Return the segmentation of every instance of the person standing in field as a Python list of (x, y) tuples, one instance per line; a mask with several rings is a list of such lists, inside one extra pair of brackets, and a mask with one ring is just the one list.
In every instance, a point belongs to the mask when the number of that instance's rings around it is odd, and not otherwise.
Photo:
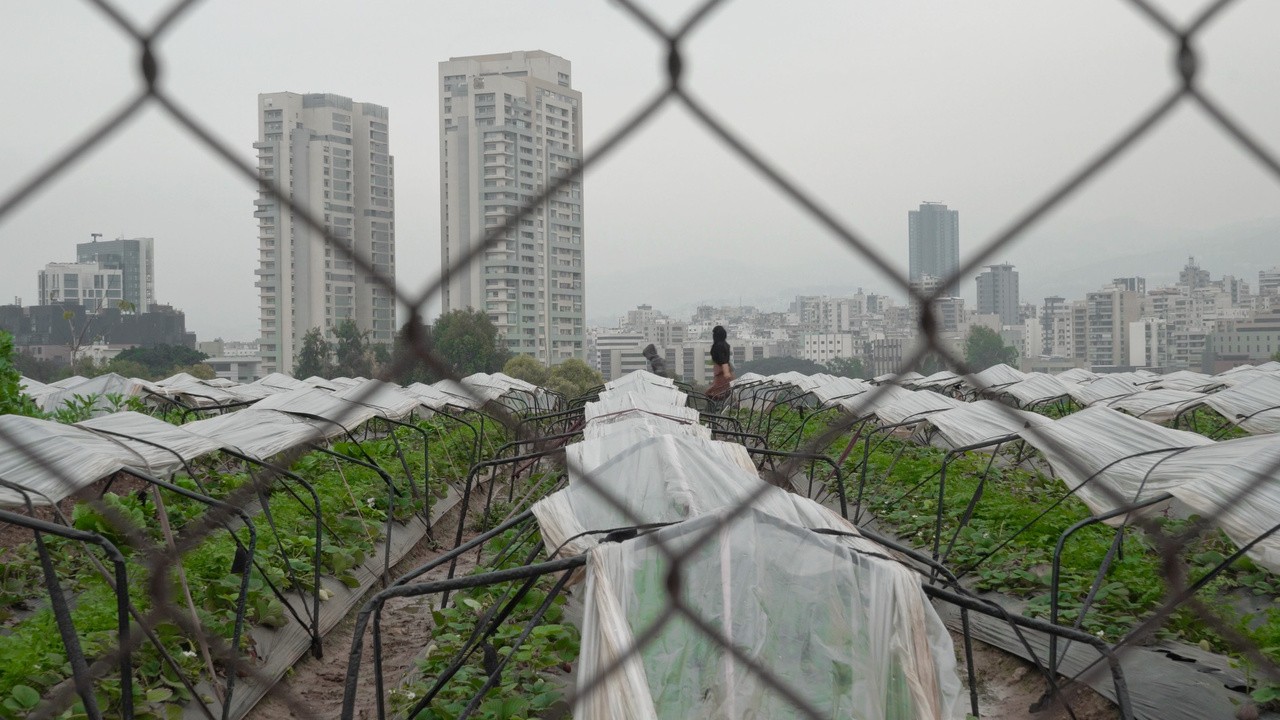
[(710, 350), (710, 354), (713, 366), (713, 380), (706, 393), (708, 399), (718, 403), (727, 399), (730, 391), (730, 384), (734, 377), (731, 363), (732, 357), (732, 351), (730, 346), (727, 342), (727, 332), (723, 326), (717, 325), (713, 330), (713, 342)]
[(665, 361), (658, 353), (654, 344), (650, 344), (642, 350), (642, 355), (647, 360), (647, 370), (652, 373), (661, 377), (666, 377)]

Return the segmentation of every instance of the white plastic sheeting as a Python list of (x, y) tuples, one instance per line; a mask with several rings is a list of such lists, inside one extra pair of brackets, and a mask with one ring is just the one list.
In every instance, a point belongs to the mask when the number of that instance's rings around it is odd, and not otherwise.
[(53, 383), (60, 388), (42, 395), (36, 400), (40, 408), (47, 412), (57, 411), (69, 403), (75, 402), (77, 396), (84, 398), (96, 397), (94, 414), (109, 413), (111, 409), (105, 395), (119, 395), (123, 397), (134, 397), (142, 395), (144, 391), (144, 381), (124, 377), (114, 373), (108, 373), (90, 379), (80, 378), (80, 382), (67, 384)]
[(881, 425), (896, 425), (921, 419), (927, 414), (959, 407), (965, 404), (960, 400), (931, 391), (907, 391), (890, 403), (882, 404), (873, 411)]
[(1072, 384), (1081, 384), (1093, 381), (1100, 376), (1088, 370), (1081, 368), (1071, 368), (1056, 375), (1057, 378), (1065, 383)]
[(182, 429), (218, 441), (225, 447), (236, 449), (244, 455), (265, 460), (281, 452), (309, 442), (322, 442), (331, 430), (283, 412), (252, 407), (247, 409), (185, 424)]
[(1109, 374), (1087, 384), (1077, 386), (1070, 389), (1071, 397), (1078, 403), (1085, 406), (1091, 405), (1097, 402), (1116, 398), (1137, 392), (1139, 388), (1129, 379)]
[(1205, 403), (1230, 421), (1252, 434), (1280, 432), (1280, 374), (1268, 374), (1255, 375), (1248, 381), (1205, 397)]
[(421, 404), (418, 398), (399, 387), (379, 380), (366, 380), (356, 385), (333, 392), (334, 397), (370, 407), (381, 417), (397, 420), (401, 420), (412, 414)]
[[(626, 388), (634, 384), (644, 384), (668, 387), (676, 387), (673, 379), (657, 375), (644, 370), (640, 370), (628, 373), (605, 384), (605, 389), (615, 389)], [(753, 374), (749, 374), (740, 379), (744, 379)], [(752, 376), (761, 379), (764, 376)]]
[(840, 399), (835, 402), (847, 412), (857, 418), (869, 417), (876, 409), (893, 403), (913, 393), (896, 385), (883, 385), (853, 397)]
[(469, 408), (477, 408), (491, 401), (495, 401), (503, 395), (505, 391), (501, 388), (484, 385), (469, 386), (450, 379), (443, 379), (432, 385), (437, 389), (456, 398), (456, 403)]
[[(1197, 514), (1211, 518), (1241, 548), (1280, 523), (1280, 479), (1270, 470), (1280, 464), (1280, 436), (1268, 435), (1225, 441), (1198, 447), (1167, 457), (1152, 472), (1147, 486), (1151, 492), (1167, 491)], [(1280, 572), (1280, 538), (1273, 533), (1248, 552), (1250, 557), (1274, 572)]]
[(425, 407), (438, 411), (448, 406), (463, 408), (470, 408), (475, 404), (469, 399), (459, 399), (432, 386), (421, 383), (414, 383), (405, 388), (405, 391), (411, 394), (418, 399), (419, 403)]
[(991, 400), (980, 400), (950, 409), (925, 415), (916, 430), (918, 435), (931, 441), (940, 440), (942, 445), (952, 448), (964, 447), (997, 440), (1016, 434), (1028, 428), (1047, 424), (1053, 421), (1037, 413), (1013, 409)]
[(835, 398), (850, 397), (871, 390), (874, 386), (864, 380), (840, 377), (833, 377), (817, 386), (811, 391), (823, 406), (830, 405)]
[[(896, 564), (851, 552), (847, 545), (753, 509), (717, 531), (721, 517), (712, 513), (622, 544), (606, 544), (591, 550), (587, 573), (586, 602), (577, 680), (579, 689), (598, 680), (596, 673), (620, 660), (668, 604), (666, 581), (669, 568), (666, 552), (685, 552), (715, 533), (683, 562), (681, 593), (690, 610), (716, 630), (724, 641), (766, 666), (824, 717), (897, 720), (962, 717), (950, 638), (910, 573)], [(581, 693), (573, 711), (577, 720), (666, 720), (800, 717), (800, 712), (710, 637), (679, 616), (661, 627), (650, 641), (591, 693)]]
[[(759, 492), (745, 516), (726, 524), (703, 550), (690, 554), (683, 577), (689, 600), (739, 648), (770, 667), (825, 715), (833, 717), (902, 718), (959, 718), (959, 689), (950, 637), (919, 589), (919, 579), (909, 569), (883, 557), (884, 549), (858, 536), (850, 523), (814, 501), (762, 483), (744, 446), (710, 440), (690, 408), (662, 403), (664, 388), (627, 382), (586, 407), (588, 440), (566, 447), (569, 486), (533, 506), (547, 544), (564, 555), (590, 551), (578, 675), (579, 688), (634, 644), (636, 635), (667, 602), (661, 541), (676, 551), (725, 513)], [(583, 694), (573, 713), (581, 720), (609, 718), (786, 718), (798, 713), (705, 635), (676, 620), (591, 693)], [(581, 533), (639, 523), (680, 523), (629, 542), (596, 547), (600, 536)], [(856, 536), (838, 539), (817, 535), (808, 528), (833, 528)]]
[(307, 383), (283, 373), (275, 372), (258, 379), (251, 384), (260, 386), (275, 390), (296, 390), (307, 386)]
[(923, 374), (913, 371), (909, 371), (901, 374), (895, 373), (890, 373), (879, 375), (872, 379), (874, 383), (879, 384), (892, 383), (902, 385), (911, 385), (916, 383), (924, 378)]
[(981, 391), (988, 390), (994, 390), (1004, 386), (1019, 382), (1026, 379), (1026, 375), (1018, 370), (1006, 364), (1001, 363), (987, 368), (975, 374), (970, 378), (965, 378), (965, 385), (973, 389)]
[(1070, 396), (1071, 392), (1071, 385), (1062, 381), (1059, 377), (1042, 373), (1031, 373), (1023, 380), (1001, 388), (1001, 394), (1010, 397), (1022, 407)]
[[(586, 403), (584, 407), (584, 419), (587, 423), (629, 411), (639, 411), (683, 421), (698, 422), (699, 414), (696, 409), (681, 405), (674, 405), (635, 390), (624, 391), (609, 391), (607, 398), (603, 394), (600, 400)], [(662, 389), (654, 387), (655, 392)], [(645, 390), (645, 393), (653, 391)]]
[(1202, 404), (1207, 396), (1202, 393), (1169, 388), (1165, 389), (1144, 390), (1117, 398), (1100, 401), (1098, 404), (1113, 408), (1150, 422), (1161, 423), (1174, 419), (1177, 415), (1185, 410)]
[(139, 468), (154, 476), (165, 477), (183, 467), (183, 460), (190, 460), (222, 449), (222, 442), (190, 432), (181, 426), (175, 426), (157, 418), (134, 412), (119, 412), (76, 423), (80, 427), (92, 431), (106, 431), (100, 434), (115, 442), (125, 445), (144, 460), (144, 466)]
[(278, 393), (263, 399), (253, 406), (256, 410), (275, 410), (305, 416), (312, 416), (325, 419), (314, 423), (323, 430), (326, 436), (333, 436), (341, 434), (338, 426), (348, 431), (352, 431), (379, 414), (374, 408), (345, 400), (323, 390), (312, 388)]
[[(56, 503), (101, 479), (105, 478), (126, 467), (146, 467), (145, 459), (122, 444), (77, 427), (29, 417), (13, 415), (0, 415), (0, 479), (20, 486), (31, 491), (30, 499), (35, 506)], [(0, 507), (20, 507), (26, 505), (22, 493), (7, 487), (0, 487)]]
[(1205, 388), (1218, 387), (1233, 387), (1251, 382), (1259, 378), (1276, 376), (1276, 372), (1255, 367), (1248, 368), (1234, 368), (1230, 371), (1214, 376)]
[(1199, 390), (1211, 382), (1213, 378), (1207, 374), (1185, 370), (1179, 370), (1159, 377), (1159, 379), (1145, 386), (1148, 389), (1173, 389), (1187, 391)]
[(944, 388), (955, 385), (959, 385), (963, 381), (963, 377), (949, 370), (942, 370), (918, 379), (910, 383), (911, 386), (918, 389), (931, 388)]
[(648, 414), (638, 410), (596, 420), (587, 424), (583, 430), (583, 438), (588, 441), (605, 437), (618, 433), (633, 432), (639, 433), (639, 437), (651, 437), (664, 434), (682, 434), (711, 439), (711, 430), (690, 420), (678, 420)]
[(1175, 430), (1138, 419), (1104, 406), (1093, 406), (1053, 422), (1021, 431), (1022, 437), (1044, 455), (1057, 475), (1071, 489), (1079, 488), (1075, 494), (1094, 512), (1100, 514), (1133, 502), (1137, 498), (1149, 471), (1163, 459), (1180, 449), (1214, 444), (1212, 440), (1195, 433)]

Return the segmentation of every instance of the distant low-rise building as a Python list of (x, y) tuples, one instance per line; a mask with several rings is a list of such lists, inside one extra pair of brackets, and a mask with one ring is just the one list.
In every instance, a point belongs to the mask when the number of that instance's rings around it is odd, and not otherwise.
[(73, 345), (79, 358), (85, 348), (96, 345), (112, 350), (169, 345), (196, 348), (195, 334), (186, 330), (184, 313), (164, 305), (154, 306), (152, 312), (143, 313), (123, 312), (117, 307), (105, 307), (97, 312), (88, 312), (83, 304), (67, 304), (63, 305), (11, 306), (0, 307), (0, 328), (14, 335), (15, 349), (60, 364), (68, 363)]

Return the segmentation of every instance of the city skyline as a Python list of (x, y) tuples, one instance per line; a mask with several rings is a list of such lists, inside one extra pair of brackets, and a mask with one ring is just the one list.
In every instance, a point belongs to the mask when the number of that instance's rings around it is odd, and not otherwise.
[[(719, 9), (684, 42), (684, 84), (735, 134), (759, 151), (905, 276), (908, 263), (901, 211), (929, 198), (963, 209), (966, 259), (1135, 122), (1174, 83), (1170, 40), (1124, 3), (1084, 2), (1052, 7), (1013, 2), (940, 8), (922, 3), (842, 4), (803, 12), (749, 0)], [(285, 88), (375, 99), (397, 113), (397, 278), (407, 294), (415, 292), (439, 270), (438, 97), (419, 81), (444, 57), (545, 47), (574, 60), (574, 85), (591, 100), (583, 147), (589, 154), (662, 83), (666, 49), (615, 6), (592, 3), (564, 12), (517, 3), (419, 8), (371, 2), (345, 23), (328, 23), (344, 6), (319, 0), (300, 14), (291, 3), (248, 9), (236, 3), (205, 4), (184, 16), (156, 47), (164, 89), (241, 160), (253, 166), (257, 118), (245, 109), (259, 92)], [(640, 302), (662, 299), (685, 304), (785, 288), (877, 286), (894, 293), (893, 284), (766, 184), (675, 103), (588, 173), (592, 245), (586, 304), (591, 317), (610, 316)], [(257, 265), (257, 222), (245, 211), (256, 191), (153, 106), (2, 219), (0, 240), (12, 254), (0, 275), (0, 291), (30, 300), (49, 245), (87, 241), (90, 233), (154, 237), (166, 249), (157, 256), (158, 297), (186, 310), (200, 335), (249, 338), (258, 334), (258, 294), (249, 283), (231, 283)], [(1096, 262), (1109, 261), (1116, 276), (1155, 272), (1150, 256), (1202, 255), (1261, 233), (1275, 238), (1280, 186), (1202, 114), (1185, 105), (995, 259), (1018, 265), (1024, 292), (1065, 294)], [(10, 117), (0, 189), (7, 196), (137, 89), (135, 49), (91, 6), (48, 4), (10, 9), (1, 57), (25, 72), (8, 78), (10, 91), (43, 109)], [(1265, 31), (1280, 19), (1280, 6), (1244, 2), (1221, 15), (1196, 42), (1204, 61), (1196, 81), (1267, 147), (1280, 145), (1269, 128), (1280, 127), (1280, 104), (1261, 88), (1280, 53)], [(797, 114), (793, 104), (761, 100), (764, 87), (815, 99), (813, 111)], [(777, 49), (767, 57), (742, 52), (742, 37), (771, 36)], [(689, 10), (683, 4), (658, 2), (651, 11), (674, 27)], [(159, 16), (167, 3), (141, 0), (123, 10), (143, 20)], [(1200, 2), (1160, 3), (1177, 22), (1195, 15)], [(850, 130), (832, 134), (816, 130), (828, 118), (848, 118)], [(659, 298), (649, 288), (657, 277), (679, 280)], [(900, 39), (908, 35), (929, 52), (912, 52)], [(485, 19), (494, 12), (511, 18), (499, 27)], [(229, 37), (243, 49), (225, 54)]]

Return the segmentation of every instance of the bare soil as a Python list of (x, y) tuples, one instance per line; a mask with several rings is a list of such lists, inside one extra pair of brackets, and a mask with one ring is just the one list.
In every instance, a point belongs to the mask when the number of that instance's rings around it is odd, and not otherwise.
[[(1032, 664), (991, 646), (975, 640), (973, 644), (981, 717), (985, 720), (1069, 720), (1073, 716), (1059, 703), (1047, 703), (1044, 709), (1033, 712), (1032, 708), (1040, 703), (1048, 684)], [(1065, 695), (1076, 720), (1113, 720), (1119, 716), (1117, 707), (1107, 699), (1086, 686), (1078, 685), (1068, 690)], [(962, 682), (968, 682), (963, 667), (963, 657), (958, 658)], [(962, 637), (952, 632), (957, 651), (961, 648)], [(962, 704), (968, 708), (968, 694), (966, 686)]]
[[(354, 613), (331, 630), (324, 638), (324, 657), (317, 660), (308, 654), (252, 709), (245, 720), (333, 720), (340, 716), (345, 681), (354, 628)], [(388, 692), (398, 685), (432, 638), (431, 602), (439, 597), (421, 597), (392, 601), (385, 606), (382, 615), (382, 663), (385, 687)], [(354, 717), (358, 720), (376, 718), (376, 705), (372, 667), (372, 633), (366, 630)], [(393, 579), (444, 554), (445, 550), (434, 549), (428, 539), (423, 541), (392, 568)], [(475, 567), (477, 555), (471, 552), (459, 558), (455, 575), (467, 574)], [(437, 523), (433, 530), (437, 539), (451, 539), (457, 527), (451, 523)], [(449, 564), (445, 564), (420, 577), (419, 581), (440, 580), (447, 576)], [(304, 714), (293, 710), (299, 703), (307, 710)], [(470, 540), (476, 533), (466, 532), (462, 542)], [(285, 699), (291, 696), (297, 702), (291, 703)]]

